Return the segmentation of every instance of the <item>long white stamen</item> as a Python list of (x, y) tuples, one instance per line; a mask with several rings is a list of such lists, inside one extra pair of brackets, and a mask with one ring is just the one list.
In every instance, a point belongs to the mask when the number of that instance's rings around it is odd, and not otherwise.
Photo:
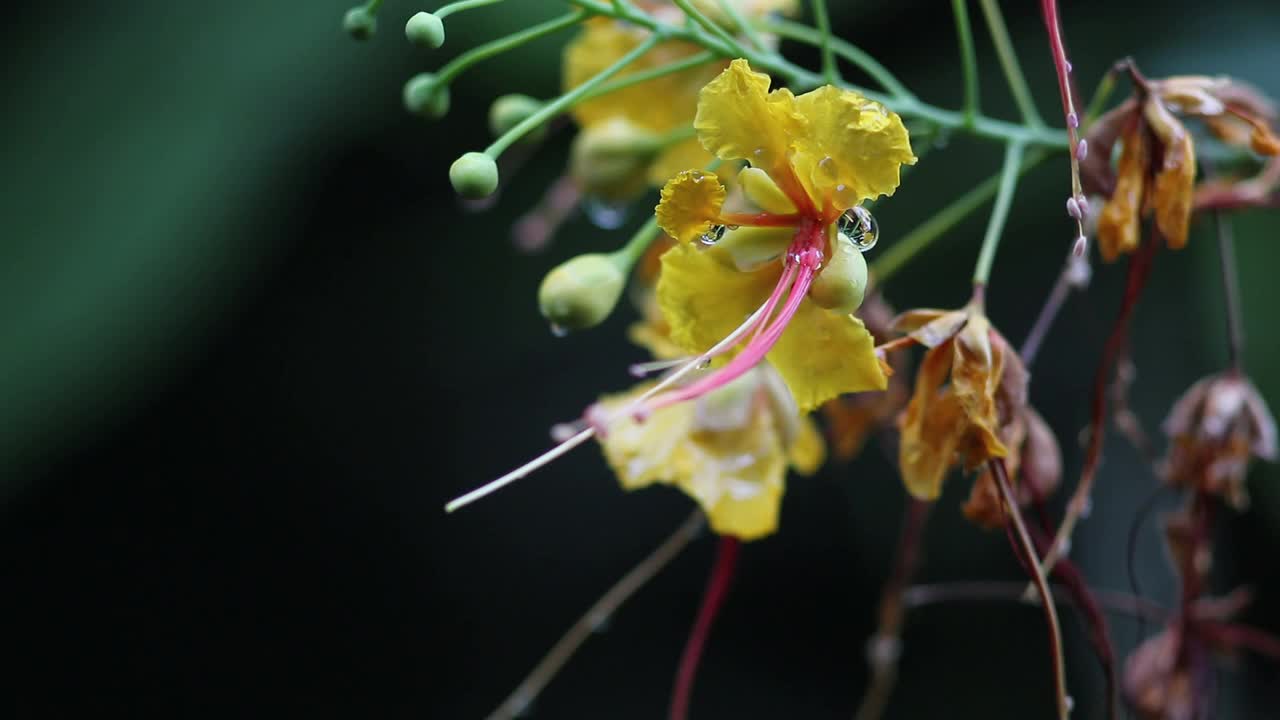
[(706, 352), (688, 361), (629, 404), (603, 421), (579, 432), (545, 453), (501, 477), (446, 503), (445, 512), (451, 513), (520, 479), (563, 455), (596, 435), (597, 427), (605, 427), (618, 418), (634, 415), (648, 399), (679, 381), (682, 377), (704, 365), (709, 360), (731, 349), (742, 337), (753, 329), (760, 320), (765, 307), (761, 307), (745, 320), (743, 324)]
[(446, 513), (450, 513), (492, 493), (546, 465), (594, 436), (596, 432), (595, 428), (589, 427), (549, 451), (501, 477), (447, 503), (445, 507)]
[(689, 360), (686, 356), (682, 358), (665, 360), (657, 360), (632, 364), (628, 369), (631, 375), (638, 378), (642, 378), (651, 373), (666, 370), (670, 368), (675, 367)]

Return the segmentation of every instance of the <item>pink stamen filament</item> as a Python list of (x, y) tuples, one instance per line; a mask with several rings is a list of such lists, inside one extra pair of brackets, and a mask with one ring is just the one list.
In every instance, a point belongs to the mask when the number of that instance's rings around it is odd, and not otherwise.
[(786, 289), (792, 286), (795, 277), (799, 267), (792, 263), (787, 263), (783, 276), (761, 310), (760, 315), (760, 320), (755, 329), (751, 342), (755, 341), (766, 328), (776, 306), (781, 299)]
[[(776, 319), (761, 336), (755, 338), (729, 363), (711, 375), (680, 389), (661, 396), (647, 405), (646, 410), (652, 411), (707, 394), (733, 381), (760, 363), (778, 340), (803, 300), (814, 277), (821, 253), (805, 250), (799, 262), (798, 276), (791, 286), (790, 295)], [(782, 280), (788, 279), (790, 273), (786, 273)]]

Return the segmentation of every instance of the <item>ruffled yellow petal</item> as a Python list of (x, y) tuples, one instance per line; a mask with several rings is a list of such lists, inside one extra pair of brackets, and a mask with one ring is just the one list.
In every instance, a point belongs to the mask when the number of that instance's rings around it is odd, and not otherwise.
[(751, 541), (776, 531), (784, 484), (786, 461), (778, 436), (766, 413), (756, 412), (746, 427), (735, 431), (707, 431), (696, 433), (685, 447), (688, 472), (676, 483), (703, 507), (712, 529), (720, 534)]
[(694, 124), (700, 141), (707, 150), (724, 160), (746, 159), (756, 166), (769, 170), (785, 162), (792, 140), (805, 134), (805, 119), (795, 110), (795, 96), (788, 90), (782, 89), (769, 92), (770, 79), (768, 75), (753, 72), (746, 60), (736, 59), (717, 77), (703, 88), (700, 94)]
[(794, 139), (796, 152), (793, 161), (797, 174), (815, 200), (822, 204), (829, 196), (840, 209), (846, 209), (865, 200), (893, 193), (899, 183), (901, 165), (916, 163), (905, 126), (897, 114), (853, 91), (827, 85), (795, 98), (795, 107), (807, 121), (807, 131)]
[[(674, 483), (686, 467), (682, 449), (693, 431), (694, 421), (694, 406), (685, 402), (655, 411), (642, 423), (627, 421), (614, 423), (609, 432), (602, 437), (597, 436), (609, 464), (626, 490), (634, 490), (655, 483)], [(613, 413), (627, 406), (653, 384), (649, 383), (637, 387), (626, 393), (608, 396), (601, 399), (600, 406), (605, 413)]]
[[(724, 63), (711, 63), (657, 78), (577, 104), (572, 111), (574, 119), (583, 127), (614, 117), (622, 117), (639, 127), (662, 133), (689, 124), (695, 113), (700, 89), (723, 69)], [(581, 33), (565, 47), (563, 66), (563, 87), (567, 91), (590, 79), (629, 52), (650, 35), (647, 30), (606, 18), (595, 18), (583, 24)], [(700, 52), (702, 48), (689, 43), (671, 41), (660, 44), (627, 67), (615, 77), (620, 78), (670, 63)]]
[[(730, 269), (691, 245), (680, 245), (665, 253), (657, 290), (659, 306), (671, 327), (671, 339), (691, 352), (704, 352), (731, 333), (765, 302), (781, 275), (781, 264), (772, 263), (750, 273)], [(830, 398), (845, 393), (884, 389), (888, 383), (874, 352), (874, 340), (859, 319), (826, 311), (805, 299), (767, 358), (783, 378), (803, 414)]]
[(662, 189), (660, 202), (655, 211), (659, 226), (670, 236), (681, 242), (688, 243), (697, 239), (717, 223), (721, 208), (727, 192), (715, 174), (697, 170), (685, 170), (670, 179)]

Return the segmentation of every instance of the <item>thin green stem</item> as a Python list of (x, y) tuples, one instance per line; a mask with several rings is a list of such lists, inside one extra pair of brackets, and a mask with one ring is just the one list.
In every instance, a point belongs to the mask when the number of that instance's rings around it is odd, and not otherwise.
[(953, 10), (960, 49), (964, 81), (964, 108), (963, 113), (964, 125), (969, 128), (973, 128), (980, 110), (978, 70), (974, 42), (967, 7), (967, 0), (953, 0)]
[(744, 57), (748, 52), (729, 32), (709, 18), (697, 8), (691, 4), (690, 0), (673, 0), (674, 4), (684, 12), (688, 18), (719, 39), (728, 47), (735, 51), (738, 57)]
[(437, 73), (437, 81), (442, 85), (446, 85), (468, 68), (478, 63), (516, 48), (531, 41), (575, 25), (582, 21), (586, 15), (585, 11), (577, 10), (476, 47), (460, 55), (449, 62)]
[(458, 0), (460, 1), (445, 5), (432, 13), (439, 19), (443, 19), (449, 15), (462, 11), (497, 4), (505, 0)]
[(1035, 127), (1044, 127), (1044, 122), (1036, 108), (1028, 85), (1013, 47), (1002, 13), (996, 0), (980, 0), (986, 21), (1003, 71), (1023, 120), (1029, 125)]
[(998, 191), (974, 273), (973, 280), (975, 286), (985, 286), (988, 282), (991, 268), (1003, 231), (1019, 175), (1019, 170), (1026, 145), (1018, 141), (1007, 145)]
[[(864, 72), (895, 98), (914, 98), (913, 94), (886, 68), (869, 54), (848, 42), (837, 37), (830, 37), (830, 47), (833, 52), (847, 60)], [(787, 39), (817, 46), (824, 40), (817, 31), (807, 26), (791, 21), (776, 18), (758, 21), (757, 26), (766, 31)]]
[(639, 72), (633, 73), (601, 86), (581, 100), (589, 100), (658, 78), (677, 73), (712, 62), (718, 57), (710, 51), (704, 51), (680, 60)]
[(371, 15), (375, 15), (378, 11), (384, 0), (367, 0), (364, 6), (365, 10)]
[(820, 39), (822, 73), (827, 84), (836, 85), (841, 79), (836, 65), (835, 58), (832, 48), (832, 35), (829, 16), (825, 0), (812, 0), (812, 9)]
[(1104, 74), (1094, 91), (1086, 110), (1085, 116), (1082, 120), (1082, 125), (1086, 128), (1094, 122), (1101, 114), (1115, 86), (1116, 72), (1112, 70)]
[[(1000, 186), (1002, 175), (996, 174), (957, 198), (924, 223), (918, 226), (893, 245), (871, 264), (870, 271), (876, 283), (882, 285), (915, 257), (920, 252), (929, 247), (933, 242), (992, 198)], [(1018, 172), (1025, 173), (1044, 159), (1047, 154), (1041, 151), (1033, 151), (1027, 155)]]
[(652, 217), (640, 228), (636, 232), (624, 246), (608, 255), (620, 269), (627, 273), (639, 261), (653, 241), (659, 237), (660, 230), (656, 216)]
[(755, 30), (745, 18), (732, 0), (718, 0), (721, 9), (735, 24), (738, 32), (742, 34), (751, 44), (755, 48), (763, 51), (766, 47)]
[(601, 86), (610, 78), (648, 52), (662, 40), (656, 33), (648, 38), (594, 77), (550, 102), (505, 133), (485, 149), (484, 153), (495, 159), (512, 144), (522, 138), (525, 134), (538, 127), (585, 97)]
[[(1020, 141), (1030, 146), (1061, 150), (1068, 146), (1065, 134), (1061, 129), (1036, 128), (980, 116), (975, 117), (970, 125), (961, 112), (943, 109), (920, 101), (912, 97), (894, 97), (843, 81), (841, 87), (855, 90), (868, 98), (887, 105), (903, 117), (921, 119), (943, 128), (965, 130), (974, 136), (1006, 143)], [(572, 4), (594, 15), (616, 18), (650, 30), (663, 39), (679, 40), (696, 44), (723, 58), (745, 57), (756, 68), (785, 78), (796, 87), (815, 87), (824, 83), (821, 75), (795, 64), (776, 54), (748, 51), (742, 55), (716, 38), (694, 27), (679, 27), (666, 24), (642, 12), (619, 10), (613, 5), (600, 0), (567, 0)], [(839, 52), (841, 43), (835, 41), (832, 46)], [(758, 24), (759, 28), (767, 31), (770, 26)]]

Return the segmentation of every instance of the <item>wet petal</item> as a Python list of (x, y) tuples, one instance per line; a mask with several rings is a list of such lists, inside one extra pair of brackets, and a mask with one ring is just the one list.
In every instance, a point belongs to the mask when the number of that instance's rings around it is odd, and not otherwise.
[(676, 483), (703, 507), (713, 531), (751, 541), (776, 531), (784, 483), (786, 461), (776, 432), (766, 413), (756, 413), (748, 427), (732, 432), (697, 432), (684, 449), (688, 469)]
[[(606, 459), (625, 489), (634, 490), (655, 483), (672, 483), (681, 475), (681, 447), (693, 430), (694, 407), (686, 403), (656, 410), (642, 423), (626, 420), (615, 422), (609, 433), (597, 438), (603, 449)], [(602, 397), (600, 408), (607, 413), (617, 412), (627, 406), (653, 384), (646, 383), (626, 393)]]
[(656, 208), (656, 215), (659, 226), (669, 235), (679, 241), (687, 243), (696, 240), (718, 222), (720, 212), (727, 192), (715, 174), (698, 170), (685, 170), (670, 179), (662, 189), (660, 202)]
[(802, 412), (809, 412), (828, 400), (842, 394), (886, 389), (888, 381), (874, 350), (874, 340), (861, 321), (854, 316), (827, 311), (806, 298), (776, 344), (767, 357), (780, 373), (794, 396)]
[(742, 272), (728, 268), (694, 245), (684, 244), (672, 248), (662, 258), (662, 269), (657, 286), (657, 296), (660, 309), (670, 328), (670, 339), (690, 353), (700, 353), (709, 349), (737, 328), (764, 303), (780, 278), (782, 264), (776, 263), (752, 272)]
[(900, 181), (900, 165), (915, 163), (916, 159), (911, 150), (908, 133), (899, 116), (856, 92), (827, 85), (797, 97), (794, 106), (808, 120), (808, 131), (795, 139), (796, 154), (793, 161), (797, 174), (806, 185), (814, 199), (821, 203), (829, 196), (840, 210), (846, 209), (865, 200), (893, 193)]
[(805, 135), (805, 119), (795, 110), (795, 98), (789, 90), (783, 89), (769, 92), (770, 78), (765, 74), (753, 72), (746, 60), (736, 59), (717, 77), (705, 86), (700, 93), (694, 125), (703, 147), (723, 160), (744, 159), (768, 171), (786, 160), (792, 139)]

